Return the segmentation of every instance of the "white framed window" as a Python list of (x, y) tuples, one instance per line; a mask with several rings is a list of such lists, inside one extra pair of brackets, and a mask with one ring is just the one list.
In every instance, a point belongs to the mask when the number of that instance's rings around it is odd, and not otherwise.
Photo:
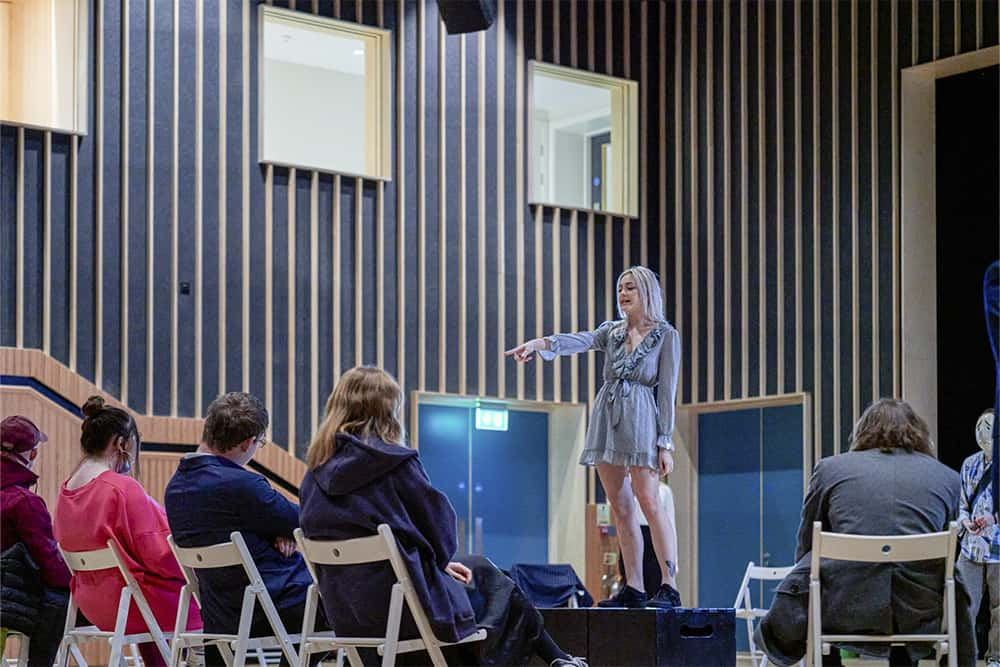
[(632, 217), (638, 216), (638, 85), (635, 81), (529, 60), (529, 157), (530, 203), (585, 210), (594, 210)]
[(390, 180), (391, 164), (390, 31), (264, 5), (258, 7), (259, 32), (258, 113), (259, 139), (258, 162), (384, 180)]
[(0, 0), (0, 122), (21, 126), (71, 134), (86, 135), (88, 123), (89, 0)]

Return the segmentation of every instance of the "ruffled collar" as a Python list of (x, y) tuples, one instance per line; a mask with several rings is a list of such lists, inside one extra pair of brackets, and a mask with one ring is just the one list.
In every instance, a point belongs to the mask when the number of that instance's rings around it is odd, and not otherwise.
[(667, 326), (666, 322), (658, 322), (650, 332), (646, 334), (642, 341), (630, 352), (625, 345), (625, 340), (627, 333), (627, 328), (624, 321), (620, 321), (612, 330), (610, 334), (610, 338), (615, 346), (620, 348), (625, 356), (635, 356), (640, 359), (656, 346), (664, 334)]

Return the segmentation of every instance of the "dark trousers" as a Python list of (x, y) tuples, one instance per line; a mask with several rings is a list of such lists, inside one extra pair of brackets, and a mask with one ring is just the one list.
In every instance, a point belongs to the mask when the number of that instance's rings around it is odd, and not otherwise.
[(65, 589), (45, 588), (43, 599), (38, 611), (38, 621), (30, 637), (30, 647), (28, 663), (30, 667), (51, 667), (55, 659), (59, 644), (62, 639), (68, 605), (69, 591)]

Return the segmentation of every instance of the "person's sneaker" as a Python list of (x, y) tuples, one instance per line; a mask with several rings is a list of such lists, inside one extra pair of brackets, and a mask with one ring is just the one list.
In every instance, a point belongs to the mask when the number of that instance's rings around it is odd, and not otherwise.
[(627, 585), (622, 587), (617, 595), (608, 599), (599, 601), (596, 606), (603, 608), (644, 608), (647, 604), (647, 596), (644, 592)]
[(669, 584), (663, 583), (654, 596), (648, 599), (645, 606), (662, 609), (668, 609), (681, 606), (681, 601), (679, 592)]
[(986, 667), (1000, 667), (1000, 658), (989, 658), (986, 663)]
[(571, 656), (567, 659), (558, 658), (550, 663), (550, 667), (588, 667), (588, 663), (583, 658)]

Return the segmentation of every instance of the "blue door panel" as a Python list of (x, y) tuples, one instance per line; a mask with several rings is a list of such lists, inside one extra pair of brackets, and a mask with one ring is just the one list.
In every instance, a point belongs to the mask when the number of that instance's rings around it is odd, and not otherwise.
[[(778, 567), (793, 564), (803, 495), (803, 418), (801, 405), (791, 405), (764, 409), (763, 415), (762, 448), (763, 503), (762, 520), (763, 526), (762, 543), (767, 565)], [(772, 602), (774, 585), (759, 603), (768, 608)]]
[(548, 559), (548, 472), (547, 413), (509, 411), (509, 431), (472, 430), (472, 513), (474, 526), (477, 519), (481, 519), (483, 527), (483, 553), (503, 569), (515, 563), (546, 563)]
[[(698, 535), (698, 604), (702, 607), (731, 607), (736, 596), (747, 562), (760, 560), (760, 488), (759, 459), (760, 410), (753, 409), (700, 414), (698, 425)], [(737, 631), (737, 650), (747, 650), (746, 633)]]
[(419, 410), (418, 438), (420, 458), (433, 485), (447, 495), (455, 509), (459, 524), (459, 553), (467, 552), (469, 498), (468, 494), (470, 417), (468, 408), (434, 405), (421, 405)]

